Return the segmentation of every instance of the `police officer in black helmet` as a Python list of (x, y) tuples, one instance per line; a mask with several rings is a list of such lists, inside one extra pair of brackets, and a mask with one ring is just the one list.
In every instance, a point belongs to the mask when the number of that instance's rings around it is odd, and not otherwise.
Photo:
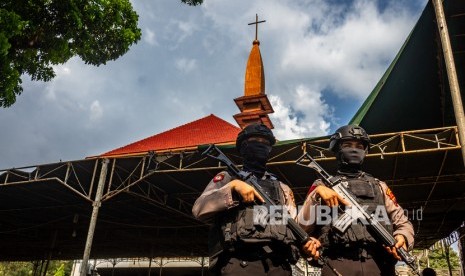
[(339, 128), (330, 138), (330, 142), (329, 149), (335, 153), (338, 164), (338, 170), (342, 173), (353, 173), (358, 174), (361, 170), (361, 166), (368, 151), (370, 146), (370, 139), (364, 129), (360, 127), (347, 125)]
[[(299, 257), (299, 250), (295, 244), (295, 238), (285, 224), (260, 223), (254, 220), (254, 206), (263, 202), (263, 199), (252, 186), (231, 176), (227, 171), (222, 171), (212, 179), (194, 205), (192, 210), (195, 217), (201, 220), (213, 223), (209, 237), (210, 272), (214, 275), (277, 275), (292, 275), (290, 264), (294, 264)], [(259, 180), (259, 184), (264, 192), (278, 205), (295, 211), (295, 203), (291, 189), (266, 170), (266, 166), (272, 146), (277, 141), (269, 128), (262, 124), (251, 124), (244, 128), (238, 135), (236, 142), (236, 148), (243, 158), (243, 170), (254, 174)], [(317, 248), (320, 244), (315, 238), (301, 248), (307, 255), (318, 256)]]
[[(407, 249), (412, 248), (414, 239), (412, 225), (397, 202), (392, 192), (385, 183), (375, 178), (362, 170), (362, 165), (369, 150), (371, 141), (364, 129), (354, 125), (346, 125), (338, 129), (330, 138), (329, 149), (335, 153), (338, 164), (336, 177), (348, 183), (348, 190), (354, 195), (361, 206), (366, 207), (366, 211), (371, 214), (376, 214), (377, 218), (388, 231), (392, 233), (397, 242), (394, 247), (387, 247), (376, 241), (375, 237), (363, 223), (358, 222), (353, 224), (342, 234), (329, 223), (318, 225), (310, 220), (312, 214), (309, 210), (318, 205), (326, 205), (331, 207), (341, 205), (349, 204), (335, 192), (322, 184), (321, 180), (317, 180), (311, 187), (304, 205), (299, 213), (299, 222), (309, 234), (317, 236), (322, 245), (323, 253), (329, 257), (329, 264), (344, 275), (395, 275), (395, 264), (400, 258), (395, 250), (401, 247)], [(323, 266), (322, 275), (335, 275), (328, 266)]]

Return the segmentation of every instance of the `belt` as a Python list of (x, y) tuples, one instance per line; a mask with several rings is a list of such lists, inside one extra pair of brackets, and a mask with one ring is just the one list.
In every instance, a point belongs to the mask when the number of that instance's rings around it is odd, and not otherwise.
[(375, 244), (376, 245), (352, 245), (349, 247), (331, 247), (324, 250), (324, 255), (325, 255), (331, 258), (342, 258), (355, 260), (359, 260), (370, 259), (379, 256), (384, 253), (388, 253), (384, 249), (379, 246)]
[(232, 252), (227, 253), (228, 256), (247, 261), (253, 261), (269, 259), (274, 260), (272, 261), (282, 262), (286, 261), (287, 257), (280, 253), (280, 250), (273, 249), (271, 245), (266, 244), (254, 245), (247, 245), (245, 244), (238, 248)]

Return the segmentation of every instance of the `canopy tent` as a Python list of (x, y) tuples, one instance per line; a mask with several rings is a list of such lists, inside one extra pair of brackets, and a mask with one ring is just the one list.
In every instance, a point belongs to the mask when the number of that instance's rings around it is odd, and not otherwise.
[[(215, 160), (201, 155), (203, 148), (175, 153), (151, 154), (139, 156), (110, 158), (91, 253), (92, 258), (129, 257), (148, 257), (203, 256), (207, 254), (207, 235), (208, 225), (194, 219), (191, 213), (193, 203), (209, 181), (223, 168)], [(8, 170), (0, 175), (0, 246), (0, 260), (77, 259), (82, 257), (89, 223), (103, 159), (99, 158), (35, 166), (30, 168)], [(463, 221), (465, 212), (465, 185), (456, 185), (465, 182), (465, 175), (455, 173), (463, 168), (454, 160), (460, 156), (455, 127), (438, 129), (376, 135), (371, 136), (374, 146), (366, 162), (366, 169), (378, 177), (388, 181), (400, 204), (407, 209), (416, 229), (418, 247), (427, 247), (439, 239), (449, 235)], [(335, 169), (334, 157), (327, 150), (328, 138), (281, 141), (274, 147), (269, 165), (270, 170), (293, 188), (297, 204), (302, 203), (312, 182), (318, 176), (310, 169), (295, 165), (295, 161), (305, 152), (311, 153), (332, 174)], [(220, 147), (235, 163), (240, 161), (233, 145)], [(441, 172), (431, 170), (442, 167)]]
[[(453, 99), (452, 94), (456, 92), (457, 98), (463, 98), (465, 85), (465, 8), (463, 1), (457, 0), (435, 1), (437, 8), (442, 3), (446, 25), (436, 23), (441, 20), (441, 13), (435, 12), (433, 1), (429, 1), (419, 20), (406, 41), (390, 66), (372, 92), (349, 123), (362, 125), (369, 133), (382, 133), (433, 128), (458, 125), (457, 133), (463, 140), (465, 130), (463, 126), (463, 104)], [(465, 151), (462, 147), (462, 155), (455, 153), (451, 156), (448, 152), (442, 153), (442, 162), (435, 166), (434, 155), (424, 154), (425, 163), (423, 168), (417, 168), (416, 164), (406, 164), (407, 168), (420, 179), (422, 174), (437, 174), (437, 180), (448, 171), (451, 177), (449, 185), (440, 184), (435, 180), (433, 185), (422, 184), (417, 186), (419, 193), (429, 193), (428, 198), (439, 190), (444, 194), (455, 193), (457, 199), (442, 203), (450, 211), (458, 206), (465, 194), (456, 190), (462, 191), (464, 170)], [(449, 38), (451, 50), (444, 46), (444, 38)], [(455, 63), (455, 68), (445, 52), (451, 52)], [(450, 85), (450, 77), (457, 77), (457, 83)], [(400, 179), (393, 179), (392, 186), (400, 185)], [(462, 256), (465, 252), (465, 239), (462, 239)], [(456, 76), (447, 71), (451, 68), (456, 70)], [(459, 220), (455, 223), (457, 228), (464, 222)], [(414, 185), (417, 180), (412, 180), (410, 185)], [(438, 30), (438, 24), (441, 30), (442, 38)], [(448, 35), (443, 31), (448, 29)], [(422, 204), (428, 205), (428, 200)]]
[[(369, 134), (433, 128), (456, 125), (448, 80), (446, 72), (434, 9), (431, 1), (429, 1), (419, 20), (399, 52), (379, 82), (349, 123), (360, 124)], [(465, 87), (465, 6), (462, 0), (447, 0), (443, 3), (450, 35), (460, 87)], [(464, 94), (462, 90), (462, 98)]]

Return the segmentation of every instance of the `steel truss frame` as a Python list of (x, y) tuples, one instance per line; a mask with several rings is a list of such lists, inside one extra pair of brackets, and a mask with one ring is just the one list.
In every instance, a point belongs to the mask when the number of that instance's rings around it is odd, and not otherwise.
[[(179, 152), (162, 152), (157, 154), (153, 152), (142, 156), (109, 158), (110, 166), (110, 171), (102, 197), (102, 201), (106, 201), (146, 180), (150, 175), (175, 172), (225, 169), (221, 164), (204, 166), (209, 157), (201, 157), (196, 149)], [(0, 185), (15, 185), (29, 183), (36, 181), (54, 180), (65, 186), (73, 192), (85, 199), (92, 202), (94, 198), (95, 183), (98, 179), (101, 158), (81, 160), (1, 170)], [(382, 159), (387, 156), (396, 156), (421, 153), (444, 152), (460, 149), (457, 126), (371, 135), (372, 145), (367, 158), (378, 157)], [(285, 164), (294, 164), (297, 158), (292, 158), (308, 152), (318, 161), (328, 161), (335, 160), (334, 155), (327, 148), (329, 138), (314, 140), (304, 140), (294, 143), (277, 145), (277, 149), (282, 145), (284, 149), (279, 151), (273, 151), (268, 163), (270, 167)], [(149, 198), (154, 198), (157, 202), (166, 203), (166, 193), (157, 187), (151, 186), (147, 191), (140, 191), (143, 196)], [(88, 163), (93, 162), (93, 170), (90, 177), (90, 186), (86, 189), (82, 182), (89, 180), (89, 166), (82, 166), (83, 162)], [(80, 175), (81, 169), (85, 171), (86, 175)], [(178, 183), (186, 187), (188, 183)], [(195, 154), (196, 158), (192, 158)]]
[[(177, 197), (170, 195), (156, 184), (149, 182), (150, 176), (157, 174), (167, 174), (170, 179), (193, 193), (199, 192), (186, 183), (178, 180), (168, 173), (177, 172), (221, 170), (225, 168), (220, 164), (214, 164), (206, 157), (201, 156), (196, 149), (180, 152), (165, 152), (159, 153), (151, 152), (143, 156), (109, 158), (109, 172), (104, 185), (101, 201), (103, 203), (124, 192), (140, 197), (162, 208), (191, 217), (191, 204), (182, 198), (182, 193)], [(99, 179), (102, 159), (98, 158), (26, 167), (0, 171), (0, 185), (17, 185), (40, 181), (54, 180), (92, 204), (96, 203), (95, 198), (96, 183)], [(388, 182), (394, 182), (396, 175), (397, 157), (404, 155), (437, 152), (443, 152), (445, 157), (448, 151), (460, 149), (457, 126), (371, 135), (372, 145), (367, 158), (384, 158), (388, 156), (395, 156), (396, 164), (391, 179), (384, 179)], [(323, 162), (335, 160), (333, 153), (328, 150), (329, 138), (313, 140), (304, 140), (287, 144), (278, 144), (277, 150), (273, 151), (268, 166), (275, 167), (285, 164), (294, 164), (297, 158), (308, 152), (317, 160)], [(436, 184), (441, 181), (446, 181), (450, 178), (465, 177), (465, 175), (442, 175), (440, 168), (436, 174), (422, 176), (422, 181), (430, 181)], [(394, 185), (404, 185), (400, 180)], [(227, 152), (237, 159), (237, 155)], [(90, 185), (84, 185), (90, 181)], [(147, 185), (141, 186), (142, 182)]]
[[(192, 218), (191, 212), (192, 204), (184, 199), (187, 194), (177, 193), (171, 194), (156, 183), (152, 183), (151, 178), (160, 175), (164, 175), (188, 192), (191, 196), (199, 192), (191, 187), (189, 183), (179, 180), (175, 172), (217, 171), (223, 169), (223, 166), (201, 155), (199, 149), (194, 148), (178, 152), (153, 152), (140, 156), (109, 158), (98, 158), (48, 164), (4, 170), (0, 170), (0, 186), (29, 184), (39, 181), (54, 181), (62, 185), (97, 209), (103, 204), (122, 193), (131, 194), (168, 211), (177, 213), (188, 219), (193, 228), (202, 224)], [(424, 153), (443, 153), (445, 159), (448, 152), (460, 149), (457, 126), (371, 135), (372, 145), (368, 158), (379, 158), (394, 157), (397, 166), (397, 160), (400, 156)], [(323, 163), (335, 159), (334, 155), (328, 150), (329, 138), (321, 139), (307, 139), (277, 143), (267, 166), (279, 170), (279, 165), (294, 164), (298, 157), (307, 152)], [(455, 176), (442, 175), (442, 169), (443, 163), (436, 174), (422, 176), (423, 180), (428, 179), (436, 184)], [(235, 160), (239, 158), (231, 146), (223, 146), (225, 153)], [(108, 163), (108, 173), (101, 175), (104, 162)], [(388, 181), (394, 181), (396, 177), (396, 166), (391, 177)], [(101, 184), (101, 197), (96, 196)], [(401, 181), (397, 181), (396, 185), (403, 185)], [(89, 228), (89, 236), (93, 230)], [(465, 178), (461, 173), (458, 177)]]

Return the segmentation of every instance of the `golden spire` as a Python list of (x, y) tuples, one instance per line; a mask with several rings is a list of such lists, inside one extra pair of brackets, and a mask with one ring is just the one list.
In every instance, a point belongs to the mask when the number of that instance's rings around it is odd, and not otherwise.
[(264, 94), (265, 92), (265, 80), (264, 69), (261, 55), (259, 47), (260, 43), (258, 39), (258, 24), (260, 23), (267, 22), (264, 20), (258, 22), (258, 16), (256, 13), (256, 21), (248, 24), (249, 25), (256, 25), (255, 38), (253, 42), (253, 46), (248, 59), (245, 75), (245, 83), (244, 96), (250, 96)]
[(254, 123), (262, 123), (266, 125), (270, 128), (274, 127), (268, 115), (269, 114), (274, 112), (272, 107), (265, 92), (265, 80), (263, 63), (259, 47), (260, 43), (258, 40), (258, 24), (266, 21), (264, 20), (258, 22), (258, 15), (256, 15), (256, 21), (248, 24), (249, 25), (256, 25), (255, 35), (255, 39), (253, 42), (253, 46), (248, 59), (245, 76), (245, 83), (244, 96), (234, 99), (235, 102), (241, 112), (235, 115), (234, 118), (240, 127), (243, 128), (249, 124)]

